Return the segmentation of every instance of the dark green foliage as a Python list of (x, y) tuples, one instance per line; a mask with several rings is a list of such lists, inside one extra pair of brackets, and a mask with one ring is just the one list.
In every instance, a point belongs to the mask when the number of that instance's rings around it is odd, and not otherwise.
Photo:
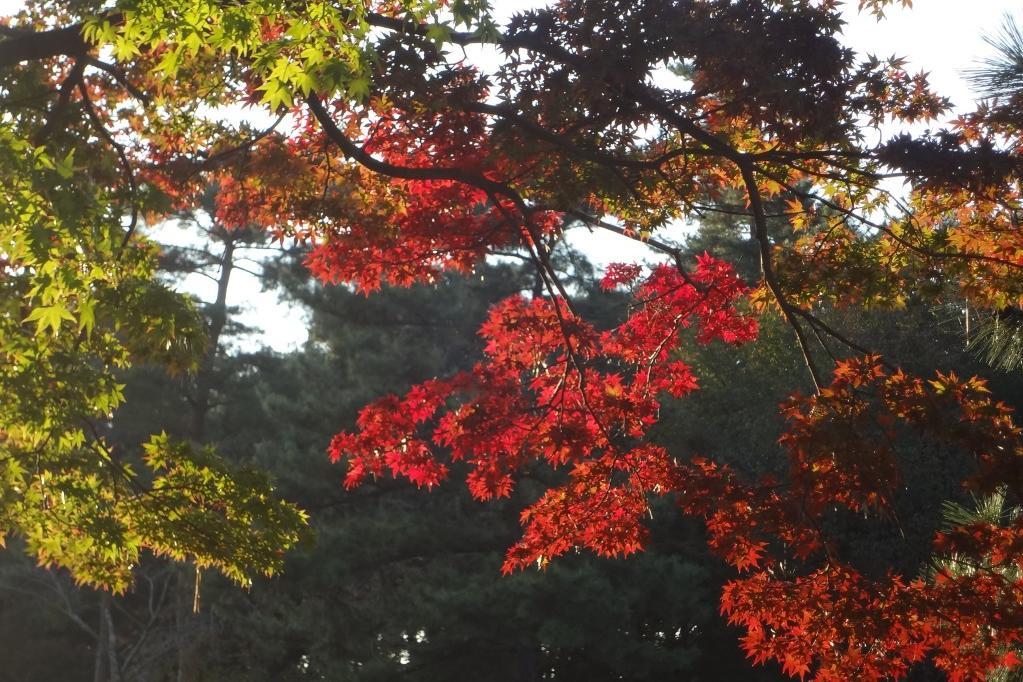
[(1015, 308), (1008, 308), (996, 313), (982, 316), (977, 322), (970, 340), (970, 348), (979, 357), (992, 367), (1004, 372), (1014, 372), (1023, 368), (1023, 312)]
[(983, 97), (1004, 98), (1011, 99), (1023, 91), (1023, 33), (1011, 15), (1007, 14), (998, 33), (985, 36), (984, 41), (995, 50), (995, 55), (982, 60), (980, 66), (968, 72), (969, 81)]

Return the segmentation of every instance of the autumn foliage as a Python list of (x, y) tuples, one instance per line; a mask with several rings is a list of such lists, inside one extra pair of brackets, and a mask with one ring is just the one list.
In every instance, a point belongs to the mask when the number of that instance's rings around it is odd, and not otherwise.
[[(641, 520), (647, 509), (646, 495), (678, 491), (677, 466), (663, 448), (641, 442), (647, 431), (657, 420), (661, 392), (680, 398), (698, 387), (688, 365), (672, 357), (681, 332), (692, 325), (703, 343), (717, 338), (738, 344), (755, 338), (756, 321), (737, 312), (732, 305), (745, 289), (728, 266), (706, 255), (690, 275), (662, 265), (634, 289), (635, 307), (628, 320), (615, 329), (600, 332), (574, 315), (564, 298), (511, 298), (496, 306), (481, 330), (487, 358), (468, 374), (415, 387), (403, 398), (388, 397), (366, 408), (359, 417), (357, 434), (339, 434), (331, 445), (331, 457), (350, 461), (346, 485), (357, 485), (370, 475), (403, 475), (419, 485), (435, 486), (448, 472), (435, 453), (438, 446), (449, 450), (452, 460), (469, 462), (468, 486), (475, 497), (482, 500), (510, 495), (516, 473), (538, 460), (555, 467), (569, 466), (568, 483), (550, 490), (523, 514), (524, 537), (509, 553), (504, 570), (545, 563), (579, 545), (610, 557), (640, 550), (645, 536)], [(419, 434), (425, 423), (436, 420), (431, 434)]]
[[(940, 373), (912, 377), (827, 322), (831, 308), (965, 302), (987, 313), (1023, 306), (1023, 234), (1018, 228), (1021, 172), (1019, 102), (995, 100), (924, 135), (901, 134), (871, 146), (863, 127), (937, 120), (949, 105), (900, 59), (861, 58), (841, 43), (839, 3), (829, 0), (770, 2), (711, 0), (561, 1), (515, 16), (499, 31), (481, 3), (441, 3), (452, 20), (438, 19), (432, 4), (221, 3), (133, 0), (114, 12), (83, 15), (64, 44), (43, 10), (24, 18), (41, 41), (27, 48), (16, 33), (0, 42), (0, 65), (28, 75), (54, 101), (48, 117), (22, 112), (5, 130), (40, 147), (81, 149), (95, 134), (113, 151), (101, 162), (60, 165), (60, 175), (88, 177), (109, 215), (133, 216), (123, 240), (130, 243), (142, 209), (155, 220), (193, 207), (212, 191), (212, 217), (227, 229), (258, 229), (309, 246), (307, 265), (319, 279), (370, 293), (385, 285), (430, 284), (447, 271), (466, 273), (491, 254), (517, 255), (536, 267), (538, 287), (495, 305), (480, 330), (484, 358), (468, 372), (430, 380), (366, 406), (355, 428), (332, 439), (330, 457), (344, 463), (348, 488), (390, 474), (431, 489), (458, 469), (477, 500), (509, 497), (521, 477), (541, 468), (554, 470), (557, 481), (522, 511), (522, 536), (505, 555), (505, 572), (546, 564), (578, 548), (617, 558), (643, 549), (651, 497), (671, 497), (682, 513), (704, 519), (709, 547), (737, 571), (722, 595), (721, 612), (745, 631), (742, 643), (753, 662), (776, 661), (790, 675), (821, 680), (900, 678), (925, 658), (954, 679), (977, 679), (1017, 665), (1023, 633), (1023, 585), (1008, 567), (1023, 568), (1023, 523), (963, 525), (936, 532), (933, 556), (966, 569), (866, 575), (829, 536), (829, 519), (849, 513), (891, 523), (895, 499), (908, 484), (899, 451), (919, 440), (943, 443), (970, 461), (966, 490), (1023, 495), (1023, 433), (981, 380)], [(788, 324), (814, 390), (781, 405), (788, 475), (752, 481), (714, 460), (714, 452), (682, 460), (648, 438), (665, 400), (696, 399), (700, 378), (684, 360), (687, 344), (754, 344), (760, 317), (775, 315)], [(552, 263), (552, 246), (571, 228), (610, 231), (648, 246), (658, 265), (616, 264), (605, 272), (602, 286), (630, 297), (626, 316), (602, 329), (577, 312), (572, 287)], [(712, 253), (689, 258), (671, 239), (680, 224), (720, 210), (746, 220), (761, 273), (748, 284)], [(232, 104), (261, 107), (277, 121), (261, 132), (204, 117), (206, 108)], [(471, 67), (457, 52), (496, 43), (503, 61), (490, 73)], [(45, 332), (79, 324), (82, 312), (72, 302), (41, 326)], [(93, 132), (49, 139), (65, 116)], [(110, 49), (115, 64), (89, 62), (96, 43)], [(36, 271), (23, 264), (4, 264), (5, 278)], [(904, 196), (884, 183), (893, 176), (906, 182)], [(887, 1), (858, 4), (879, 14)], [(67, 241), (91, 238), (79, 225)]]

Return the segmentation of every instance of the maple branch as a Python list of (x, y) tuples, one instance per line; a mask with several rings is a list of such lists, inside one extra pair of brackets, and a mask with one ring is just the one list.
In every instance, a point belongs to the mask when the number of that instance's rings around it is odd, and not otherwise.
[[(232, 156), (249, 150), (276, 130), (286, 117), (286, 112), (280, 114), (272, 124), (248, 139), (228, 149), (218, 152), (196, 164), (195, 168), (183, 179), (187, 182), (197, 174), (216, 167)], [(196, 153), (201, 156), (204, 152), (200, 151)]]
[[(428, 37), (426, 25), (409, 20), (388, 16), (375, 12), (366, 12), (362, 15), (367, 24), (376, 27), (424, 38)], [(463, 47), (484, 42), (479, 32), (470, 32), (448, 31), (445, 37), (446, 41)]]
[(577, 209), (570, 209), (564, 213), (576, 218), (585, 224), (600, 228), (646, 245), (656, 250), (671, 256), (678, 272), (685, 282), (698, 291), (704, 291), (703, 287), (691, 279), (685, 268), (684, 259), (684, 252), (678, 248), (656, 239), (639, 237), (634, 232), (607, 222)]
[[(823, 161), (835, 165), (834, 158), (851, 159), (872, 159), (875, 155), (871, 152), (866, 152), (846, 150), (788, 150), (770, 149), (763, 152), (757, 152), (749, 156), (758, 161), (768, 160), (786, 162), (793, 160), (816, 160)], [(865, 175), (872, 175), (867, 170), (845, 168), (848, 170)]]
[[(765, 171), (760, 171), (772, 180), (778, 183), (788, 191), (809, 200), (814, 201), (841, 214), (847, 218), (882, 232), (890, 237), (895, 242), (920, 255), (941, 260), (954, 259), (981, 261), (1023, 270), (1023, 264), (1013, 262), (999, 257), (981, 253), (937, 251), (913, 243), (895, 232), (888, 226), (868, 218), (850, 209), (844, 207), (814, 192), (800, 189)], [(911, 211), (907, 208), (903, 208), (909, 221), (915, 222)]]
[(797, 319), (797, 308), (788, 301), (778, 282), (773, 268), (772, 247), (767, 230), (767, 225), (762, 200), (753, 170), (753, 163), (742, 157), (739, 168), (748, 193), (753, 214), (751, 225), (754, 239), (759, 245), (761, 261), (761, 269), (765, 283), (779, 305), (785, 318), (793, 329), (805, 362), (815, 387), (815, 392), (819, 394), (823, 383), (819, 372), (813, 360), (805, 334)]
[(128, 244), (138, 225), (139, 214), (138, 188), (133, 169), (125, 151), (125, 147), (114, 139), (101, 120), (92, 103), (84, 79), (79, 78), (77, 85), (83, 100), (85, 110), (96, 131), (115, 151), (118, 156), (126, 180), (128, 184), (132, 207), (130, 223), (125, 232), (121, 245), (121, 250)]
[[(527, 205), (520, 193), (508, 185), (491, 179), (481, 174), (469, 172), (459, 168), (447, 167), (424, 168), (400, 166), (375, 158), (345, 135), (330, 116), (320, 100), (313, 92), (305, 98), (310, 110), (329, 139), (335, 143), (347, 157), (373, 171), (389, 177), (413, 180), (455, 181), (475, 187), (486, 193), (493, 204), (503, 211), (501, 204), (495, 197), (502, 196), (510, 199), (519, 211), (530, 254), (550, 295), (563, 330), (566, 324), (560, 308), (562, 302), (575, 314), (569, 297), (551, 263), (540, 236), (530, 223), (530, 217), (536, 210)], [(566, 332), (565, 338), (569, 354), (575, 357)]]
[[(603, 73), (600, 78), (610, 85), (620, 87), (623, 94), (630, 95), (634, 101), (651, 107), (679, 129), (722, 156), (736, 162), (741, 158), (742, 154), (683, 116), (679, 115), (675, 108), (650, 93), (650, 88), (642, 84), (638, 86), (613, 77), (608, 73)], [(588, 72), (586, 60), (583, 56), (574, 54), (543, 36), (532, 32), (521, 32), (502, 36), (496, 43), (504, 51), (523, 50), (537, 53), (574, 68), (579, 73)], [(368, 12), (365, 19), (370, 25), (423, 37), (427, 36), (427, 27), (422, 24)], [(484, 42), (479, 32), (450, 32), (445, 39), (450, 43), (464, 46)], [(706, 153), (706, 150), (692, 149), (685, 153)], [(504, 114), (492, 109), (489, 113)]]
[[(820, 160), (868, 177), (879, 177), (873, 172), (839, 165), (836, 159), (861, 160), (875, 158), (874, 152), (851, 150), (782, 150), (772, 149), (747, 155), (703, 129), (692, 120), (678, 114), (676, 106), (664, 101), (654, 93), (658, 90), (641, 82), (626, 82), (605, 71), (600, 78), (610, 85), (619, 86), (624, 94), (631, 96), (634, 101), (652, 108), (681, 131), (705, 145), (706, 149), (679, 148), (654, 159), (629, 159), (580, 148), (566, 142), (562, 136), (513, 111), (509, 107), (484, 103), (473, 103), (463, 106), (464, 110), (495, 115), (515, 123), (537, 136), (564, 149), (574, 152), (580, 158), (602, 164), (640, 168), (658, 168), (672, 158), (686, 154), (709, 155), (717, 154), (737, 163), (746, 157), (761, 161), (789, 162), (795, 160)], [(586, 72), (586, 61), (583, 56), (575, 54), (535, 33), (523, 32), (502, 36), (495, 42), (505, 53), (518, 49), (537, 53), (573, 67), (580, 73)], [(421, 37), (428, 37), (426, 25), (369, 12), (365, 19), (370, 25)], [(479, 32), (456, 32), (448, 32), (446, 41), (463, 47), (486, 42)], [(697, 97), (699, 93), (694, 92), (683, 97), (688, 100)]]
[(130, 81), (124, 73), (114, 65), (100, 60), (90, 55), (85, 55), (82, 59), (88, 65), (103, 71), (111, 76), (120, 84), (137, 100), (148, 106), (151, 102), (150, 96), (144, 92)]
[(71, 94), (81, 80), (85, 65), (84, 59), (76, 59), (67, 75), (61, 83), (57, 101), (51, 109), (44, 124), (33, 137), (33, 145), (42, 146), (62, 121), (70, 103)]
[(316, 94), (311, 93), (305, 98), (310, 110), (321, 126), (325, 134), (341, 149), (345, 156), (354, 160), (368, 169), (386, 176), (402, 179), (431, 181), (455, 181), (475, 187), (491, 195), (499, 195), (510, 199), (525, 218), (531, 212), (525, 201), (517, 191), (505, 184), (476, 173), (469, 172), (459, 168), (437, 166), (428, 168), (400, 166), (376, 158), (355, 143), (344, 134), (327, 111)]
[[(684, 134), (688, 135), (708, 149), (737, 164), (746, 159), (745, 155), (711, 133), (703, 129), (692, 120), (678, 113), (677, 109), (664, 101), (655, 94), (656, 90), (642, 82), (628, 81), (620, 77), (616, 78), (612, 72), (602, 72), (598, 77), (609, 86), (618, 89), (621, 93), (635, 102), (654, 111)], [(592, 72), (587, 67), (587, 61), (583, 56), (577, 55), (535, 33), (523, 32), (502, 38), (499, 44), (506, 51), (521, 49), (538, 53), (572, 67), (579, 73)], [(706, 153), (706, 150), (689, 150), (689, 153)]]
[(581, 147), (566, 140), (565, 135), (548, 129), (512, 110), (509, 106), (492, 104), (481, 102), (473, 102), (462, 106), (463, 111), (474, 113), (483, 113), (496, 116), (512, 123), (561, 149), (568, 151), (580, 159), (593, 162), (608, 167), (619, 167), (643, 169), (656, 169), (673, 159), (687, 154), (708, 155), (708, 150), (683, 147), (676, 148), (652, 158), (644, 159), (632, 159)]
[[(795, 309), (787, 299), (778, 282), (774, 272), (764, 207), (753, 173), (753, 157), (743, 153), (704, 129), (666, 104), (648, 85), (620, 81), (606, 76), (602, 80), (613, 86), (618, 86), (623, 94), (655, 111), (684, 134), (705, 145), (707, 149), (734, 163), (739, 169), (748, 192), (753, 213), (751, 222), (753, 235), (760, 247), (761, 267), (765, 283), (778, 303), (784, 316), (793, 329), (799, 346), (817, 393), (823, 384), (820, 374), (812, 357), (804, 331), (796, 318)], [(521, 34), (509, 41), (511, 46), (532, 49), (543, 54), (554, 57), (580, 71), (584, 69), (582, 60), (561, 47), (537, 41), (530, 34)]]
[[(152, 500), (159, 510), (166, 514), (174, 511), (160, 494), (178, 490), (190, 490), (189, 486), (164, 486), (158, 489), (145, 487), (129, 467), (121, 463), (120, 459), (111, 448), (107, 446), (95, 423), (89, 417), (80, 417), (80, 421), (86, 426), (90, 436), (89, 445), (94, 453), (100, 457), (111, 469), (114, 475), (120, 477), (134, 492), (134, 499), (143, 504), (146, 499)], [(201, 526), (197, 525), (184, 516), (178, 515), (176, 520), (184, 526), (197, 537), (215, 544), (217, 537)], [(116, 493), (116, 478), (114, 478), (115, 489)]]
[(44, 31), (4, 32), (9, 36), (0, 42), (0, 68), (11, 67), (26, 61), (35, 61), (58, 56), (84, 57), (92, 47), (82, 36), (83, 23), (78, 23), (67, 27)]
[[(793, 312), (804, 319), (816, 330), (818, 329), (828, 335), (855, 351), (863, 355), (871, 355), (875, 352), (853, 341), (824, 322), (818, 317), (800, 308), (794, 307)], [(880, 356), (880, 363), (891, 371), (897, 371), (897, 367)]]
[(821, 347), (834, 364), (840, 361), (839, 359), (835, 354), (822, 335), (821, 330), (811, 323), (810, 328), (811, 331)]
[[(549, 254), (544, 245), (542, 237), (530, 223), (529, 214), (527, 213), (522, 215), (522, 225), (526, 238), (527, 249), (547, 289), (558, 316), (564, 338), (569, 349), (571, 352), (571, 346), (566, 329), (566, 323), (561, 313), (558, 301), (558, 297), (552, 287), (556, 288), (562, 300), (572, 315), (577, 317), (577, 312), (574, 307), (550, 260)], [(491, 197), (491, 201), (500, 211), (504, 212), (504, 208)]]
[[(724, 157), (736, 162), (742, 158), (742, 154), (710, 133), (702, 129), (691, 120), (678, 114), (675, 108), (653, 95), (649, 86), (627, 82), (606, 72), (599, 78), (609, 85), (619, 87), (623, 94), (629, 95), (637, 103), (649, 106), (679, 129)], [(534, 52), (553, 59), (584, 73), (588, 71), (585, 56), (576, 55), (541, 35), (530, 32), (522, 32), (503, 36), (498, 41), (499, 48), (507, 52), (518, 49)], [(376, 15), (367, 18), (368, 24), (425, 36), (427, 27), (410, 22)], [(448, 37), (449, 41), (463, 46), (480, 42), (480, 34), (452, 32)]]
[(390, 177), (413, 180), (455, 181), (475, 187), (486, 193), (494, 205), (503, 211), (500, 202), (494, 200), (494, 196), (503, 196), (511, 200), (519, 211), (530, 252), (536, 254), (535, 262), (540, 271), (561, 319), (560, 309), (553, 289), (557, 288), (565, 305), (575, 314), (570, 300), (553, 267), (543, 246), (542, 240), (530, 223), (530, 217), (536, 210), (527, 205), (520, 193), (505, 183), (490, 179), (481, 174), (469, 172), (459, 168), (447, 167), (424, 168), (400, 166), (375, 158), (347, 137), (340, 129), (329, 114), (318, 97), (311, 92), (306, 99), (308, 106), (327, 136), (341, 149), (344, 154), (370, 170)]

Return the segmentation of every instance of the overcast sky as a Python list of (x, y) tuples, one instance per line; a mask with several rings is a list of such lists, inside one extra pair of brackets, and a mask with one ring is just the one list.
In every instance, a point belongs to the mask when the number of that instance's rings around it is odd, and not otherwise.
[[(898, 55), (907, 58), (909, 72), (926, 71), (935, 90), (951, 99), (958, 109), (969, 109), (974, 99), (963, 77), (963, 71), (991, 52), (981, 37), (997, 31), (1006, 12), (1023, 18), (1023, 1), (1011, 2), (1004, 0), (915, 0), (913, 10), (889, 9), (885, 20), (878, 22), (868, 15), (859, 15), (856, 11), (856, 0), (849, 0), (846, 12), (845, 42), (861, 53), (882, 56)], [(274, 294), (262, 294), (255, 278), (243, 275), (235, 277), (230, 292), (230, 303), (246, 307), (242, 322), (253, 326), (266, 328), (266, 334), (252, 345), (267, 344), (281, 351), (296, 347), (306, 338), (304, 322), (301, 315), (277, 304)], [(599, 266), (616, 260), (643, 259), (647, 254), (634, 243), (609, 233), (586, 237), (588, 254)], [(508, 16), (517, 10), (546, 3), (492, 0), (499, 16)], [(0, 15), (10, 14), (22, 6), (21, 0), (0, 0)], [(197, 282), (193, 288), (201, 295), (205, 294), (203, 282)]]

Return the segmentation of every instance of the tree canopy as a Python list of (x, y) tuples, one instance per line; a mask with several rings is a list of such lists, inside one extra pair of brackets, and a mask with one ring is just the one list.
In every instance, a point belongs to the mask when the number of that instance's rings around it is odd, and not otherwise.
[[(922, 442), (959, 454), (967, 490), (1016, 502), (1023, 487), (1023, 431), (983, 380), (881, 353), (886, 340), (840, 324), (842, 310), (961, 305), (990, 319), (1010, 319), (1023, 303), (1023, 240), (1019, 228), (1019, 34), (1009, 31), (977, 83), (992, 97), (976, 110), (944, 122), (949, 103), (897, 59), (861, 58), (842, 42), (840, 3), (833, 0), (562, 0), (496, 25), (485, 3), (131, 0), (115, 4), (36, 2), (0, 29), (0, 264), (2, 275), (0, 452), (3, 531), (21, 536), (41, 562), (66, 566), (82, 581), (124, 589), (142, 550), (216, 566), (239, 581), (275, 569), (300, 535), (304, 515), (251, 471), (236, 470), (192, 437), (156, 436), (136, 450), (110, 447), (107, 421), (122, 399), (119, 371), (143, 363), (202, 375), (204, 327), (191, 305), (154, 277), (157, 253), (141, 229), (206, 203), (218, 226), (308, 245), (307, 266), (318, 278), (369, 294), (382, 287), (437, 283), (447, 272), (470, 272), (489, 256), (520, 257), (533, 265), (536, 285), (493, 304), (479, 329), (483, 354), (475, 365), (372, 402), (329, 446), (350, 488), (390, 474), (430, 489), (459, 471), (477, 500), (508, 497), (540, 466), (559, 472), (521, 514), (522, 533), (505, 554), (505, 572), (548, 565), (581, 548), (606, 556), (630, 555), (647, 543), (650, 506), (662, 497), (705, 523), (709, 547), (737, 571), (721, 596), (721, 611), (744, 630), (743, 647), (754, 662), (776, 661), (789, 675), (825, 680), (899, 678), (925, 659), (954, 679), (978, 678), (1021, 664), (1015, 650), (1023, 635), (1023, 550), (1023, 521), (975, 516), (933, 527), (932, 571), (869, 570), (845, 554), (832, 529), (851, 514), (894, 525), (907, 487), (904, 460)], [(799, 352), (808, 387), (781, 404), (784, 470), (745, 477), (713, 450), (683, 457), (649, 437), (670, 397), (699, 401), (700, 374), (689, 356), (695, 344), (749, 345), (776, 315)], [(556, 244), (568, 229), (607, 230), (647, 245), (657, 264), (618, 263), (607, 268), (601, 284), (630, 300), (622, 316), (594, 316), (556, 261)], [(745, 219), (748, 235), (701, 255), (679, 245), (685, 222), (722, 211)], [(463, 54), (476, 45), (496, 48), (499, 64), (480, 71)], [(934, 121), (934, 131), (897, 133), (875, 145), (875, 129)], [(262, 129), (239, 122), (240, 108), (275, 121)], [(741, 278), (727, 256), (755, 253), (756, 273), (744, 260)], [(882, 14), (885, 0), (862, 0), (861, 9)]]

